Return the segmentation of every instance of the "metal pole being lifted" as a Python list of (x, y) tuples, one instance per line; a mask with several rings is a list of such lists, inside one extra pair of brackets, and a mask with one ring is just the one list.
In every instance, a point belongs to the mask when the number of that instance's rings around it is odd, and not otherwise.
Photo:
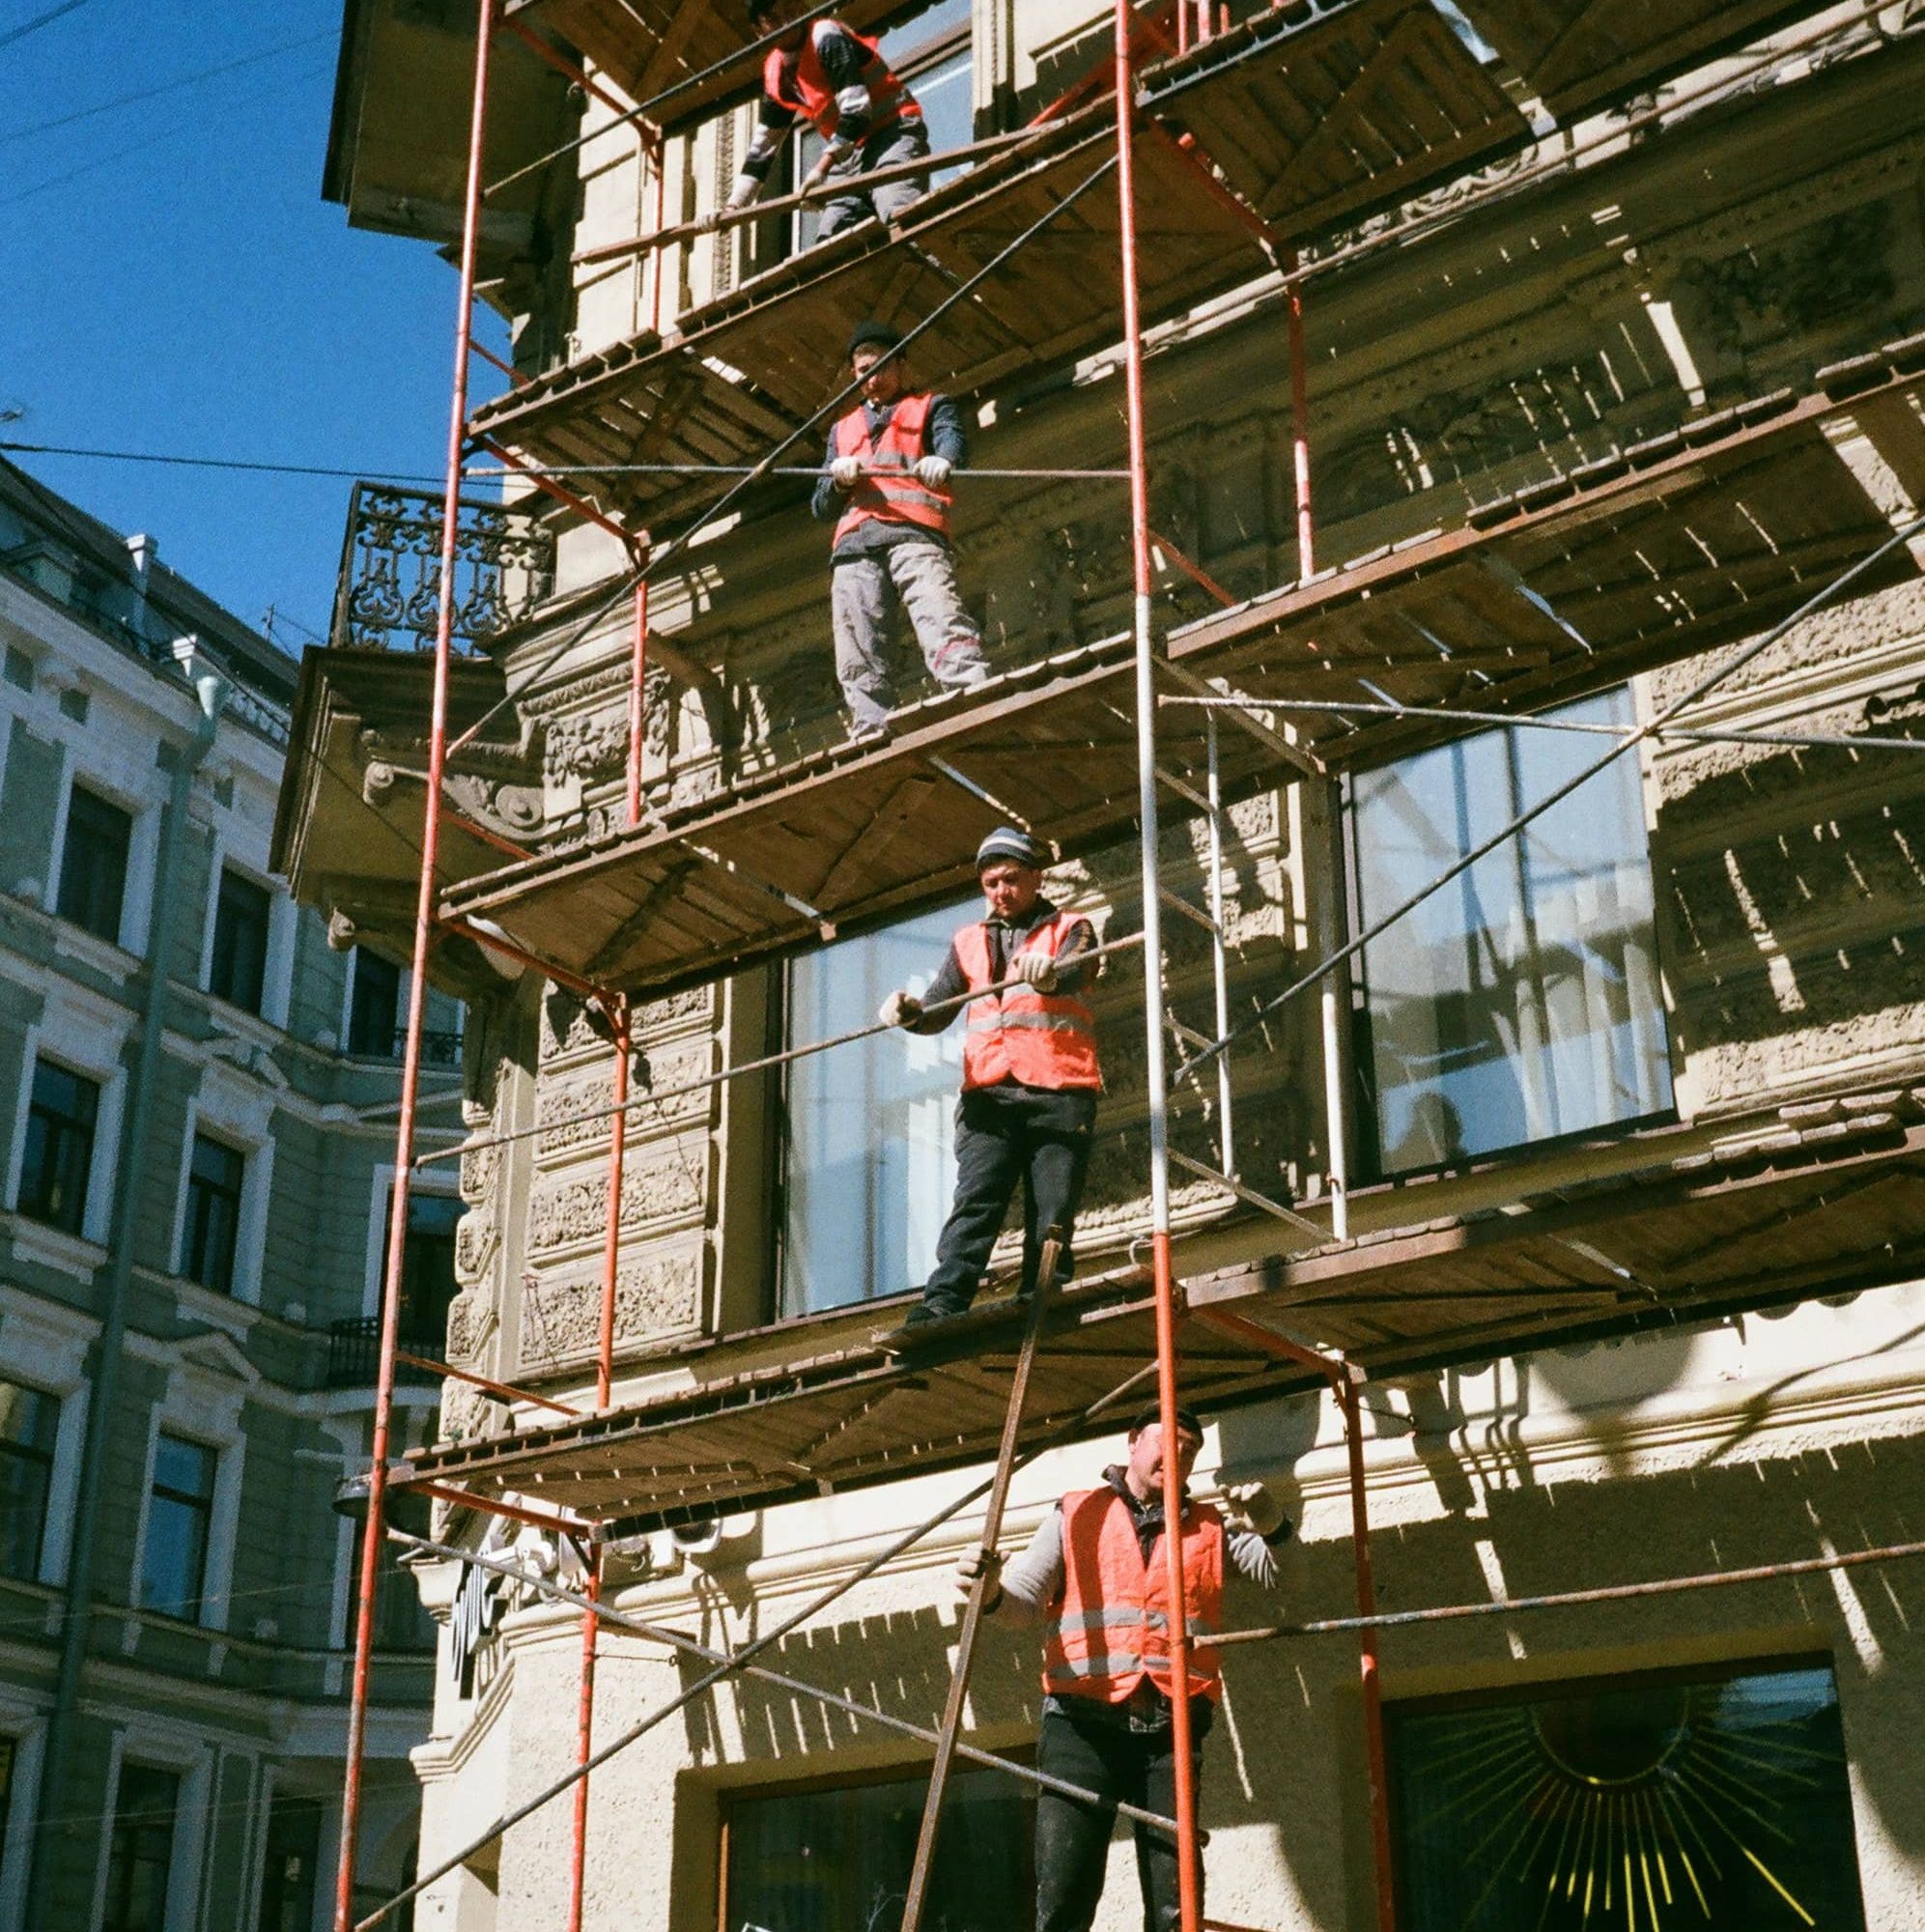
[(383, 1531), (396, 1357), (429, 958), (435, 928), (437, 862), (443, 789), (464, 446), (466, 432), (489, 71), (496, 0), (477, 0), (477, 35), (464, 215), (439, 568), (427, 779), (395, 1159), (385, 1260), (372, 1434), (367, 1513), (362, 1528), (333, 1931), (352, 1932), (374, 1623)]
[(1184, 1489), (1176, 1441), (1177, 1377), (1175, 1287), (1171, 1249), (1163, 958), (1160, 939), (1159, 839), (1151, 613), (1151, 544), (1149, 534), (1134, 182), (1135, 88), (1130, 0), (1116, 0), (1114, 13), (1119, 241), (1130, 491), (1133, 608), (1143, 911), (1146, 1065), (1149, 1139), (1150, 1241), (1154, 1295), (1168, 1600), (1171, 1606), (1169, 1644), (1180, 1932), (1201, 1932), (1202, 1903), (1193, 1731), (1189, 1696), (1189, 1636), (1182, 1535)]

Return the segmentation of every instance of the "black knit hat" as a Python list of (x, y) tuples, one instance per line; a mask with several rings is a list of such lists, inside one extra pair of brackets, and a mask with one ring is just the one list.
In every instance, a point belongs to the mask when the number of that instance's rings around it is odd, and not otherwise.
[[(1137, 1414), (1130, 1425), (1129, 1436), (1132, 1441), (1148, 1427), (1161, 1425), (1161, 1402), (1152, 1402)], [(1191, 1435), (1201, 1443), (1203, 1433), (1203, 1426), (1195, 1410), (1188, 1406), (1178, 1404), (1175, 1412), (1179, 1432)]]
[(851, 359), (858, 350), (864, 347), (878, 347), (887, 352), (900, 349), (904, 340), (901, 332), (884, 322), (871, 318), (860, 323), (852, 333), (846, 354)]
[(1027, 833), (1006, 825), (996, 828), (979, 844), (976, 857), (976, 868), (979, 874), (986, 866), (999, 861), (1006, 861), (1036, 869), (1046, 868), (1052, 862), (1051, 850), (1040, 840)]

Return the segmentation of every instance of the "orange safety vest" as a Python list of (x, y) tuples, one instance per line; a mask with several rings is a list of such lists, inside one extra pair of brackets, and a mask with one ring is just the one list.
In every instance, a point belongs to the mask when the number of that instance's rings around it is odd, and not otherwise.
[[(1092, 1014), (1082, 999), (1052, 993), (1019, 982), (1002, 991), (973, 999), (967, 1008), (962, 1087), (967, 1091), (1011, 1080), (1041, 1089), (1102, 1089)], [(986, 923), (977, 922), (955, 935), (954, 950), (970, 988), (992, 985), (990, 940)], [(1058, 910), (1025, 936), (1013, 951), (1057, 958), (1077, 919)], [(1014, 952), (1003, 975), (1007, 979)]]
[[(1164, 1537), (1159, 1534), (1146, 1562), (1130, 1507), (1114, 1489), (1108, 1487), (1065, 1495), (1061, 1503), (1064, 1570), (1063, 1598), (1048, 1632), (1042, 1685), (1046, 1693), (1121, 1704), (1147, 1680), (1170, 1695), (1170, 1604)], [(1216, 1635), (1221, 1624), (1225, 1546), (1223, 1520), (1213, 1506), (1191, 1503), (1185, 1508), (1182, 1529), (1184, 1590), (1189, 1632)], [(1221, 1695), (1221, 1668), (1214, 1647), (1189, 1653), (1188, 1693), (1216, 1700)]]
[(923, 117), (919, 102), (882, 58), (877, 41), (836, 22), (813, 22), (799, 51), (791, 57), (773, 47), (765, 58), (762, 84), (771, 100), (808, 119), (825, 140), (834, 140), (841, 117), (835, 87), (825, 71), (815, 42), (815, 27), (831, 23), (867, 51), (861, 76), (869, 93), (871, 107), (869, 128), (873, 134), (900, 122), (920, 124)]
[(928, 491), (914, 475), (914, 466), (925, 452), (925, 428), (933, 398), (924, 393), (900, 397), (879, 438), (871, 439), (865, 409), (860, 406), (837, 421), (834, 446), (837, 457), (854, 457), (870, 468), (848, 497), (847, 505), (834, 532), (836, 544), (863, 524), (872, 520), (915, 525), (947, 537), (949, 529), (948, 494)]

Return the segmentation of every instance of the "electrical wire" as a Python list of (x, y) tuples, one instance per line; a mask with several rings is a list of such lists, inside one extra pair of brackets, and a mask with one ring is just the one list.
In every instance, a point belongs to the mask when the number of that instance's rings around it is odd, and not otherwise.
[(62, 0), (58, 4), (14, 28), (0, 34), (0, 49), (7, 47), (84, 6), (88, 0)]
[(337, 41), (338, 30), (330, 28), (321, 33), (303, 36), (101, 102), (18, 128), (0, 130), (0, 145), (38, 137), (120, 109), (160, 98), (324, 41)]

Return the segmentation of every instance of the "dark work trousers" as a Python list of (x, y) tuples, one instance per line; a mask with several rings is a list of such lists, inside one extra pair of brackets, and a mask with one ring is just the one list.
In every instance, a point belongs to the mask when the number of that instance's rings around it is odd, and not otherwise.
[[(1062, 1228), (1066, 1244), (1087, 1175), (1097, 1094), (1090, 1090), (1043, 1090), (1007, 1082), (963, 1092), (956, 1116), (957, 1184), (952, 1208), (939, 1238), (937, 1264), (924, 1289), (924, 1303), (938, 1314), (954, 1314), (968, 1307), (978, 1288), (1017, 1185), (1025, 1190), (1025, 1238), (1022, 1284), (1025, 1293), (1033, 1289), (1043, 1236), (1052, 1224)], [(1069, 1276), (1071, 1257), (1065, 1244), (1057, 1280)]]
[[(1042, 1790), (1037, 1793), (1035, 1830), (1036, 1932), (1090, 1932), (1101, 1896), (1118, 1800), (1168, 1817), (1175, 1817), (1175, 1758), (1172, 1728), (1134, 1729), (1108, 1714), (1082, 1719), (1045, 1708), (1036, 1754), (1038, 1770), (1101, 1795), (1104, 1804), (1085, 1804)], [(1139, 1823), (1134, 1828), (1146, 1932), (1174, 1932), (1179, 1923), (1178, 1859), (1173, 1839)], [(1201, 1794), (1201, 1737), (1208, 1727), (1207, 1706), (1196, 1699), (1193, 1772)]]

